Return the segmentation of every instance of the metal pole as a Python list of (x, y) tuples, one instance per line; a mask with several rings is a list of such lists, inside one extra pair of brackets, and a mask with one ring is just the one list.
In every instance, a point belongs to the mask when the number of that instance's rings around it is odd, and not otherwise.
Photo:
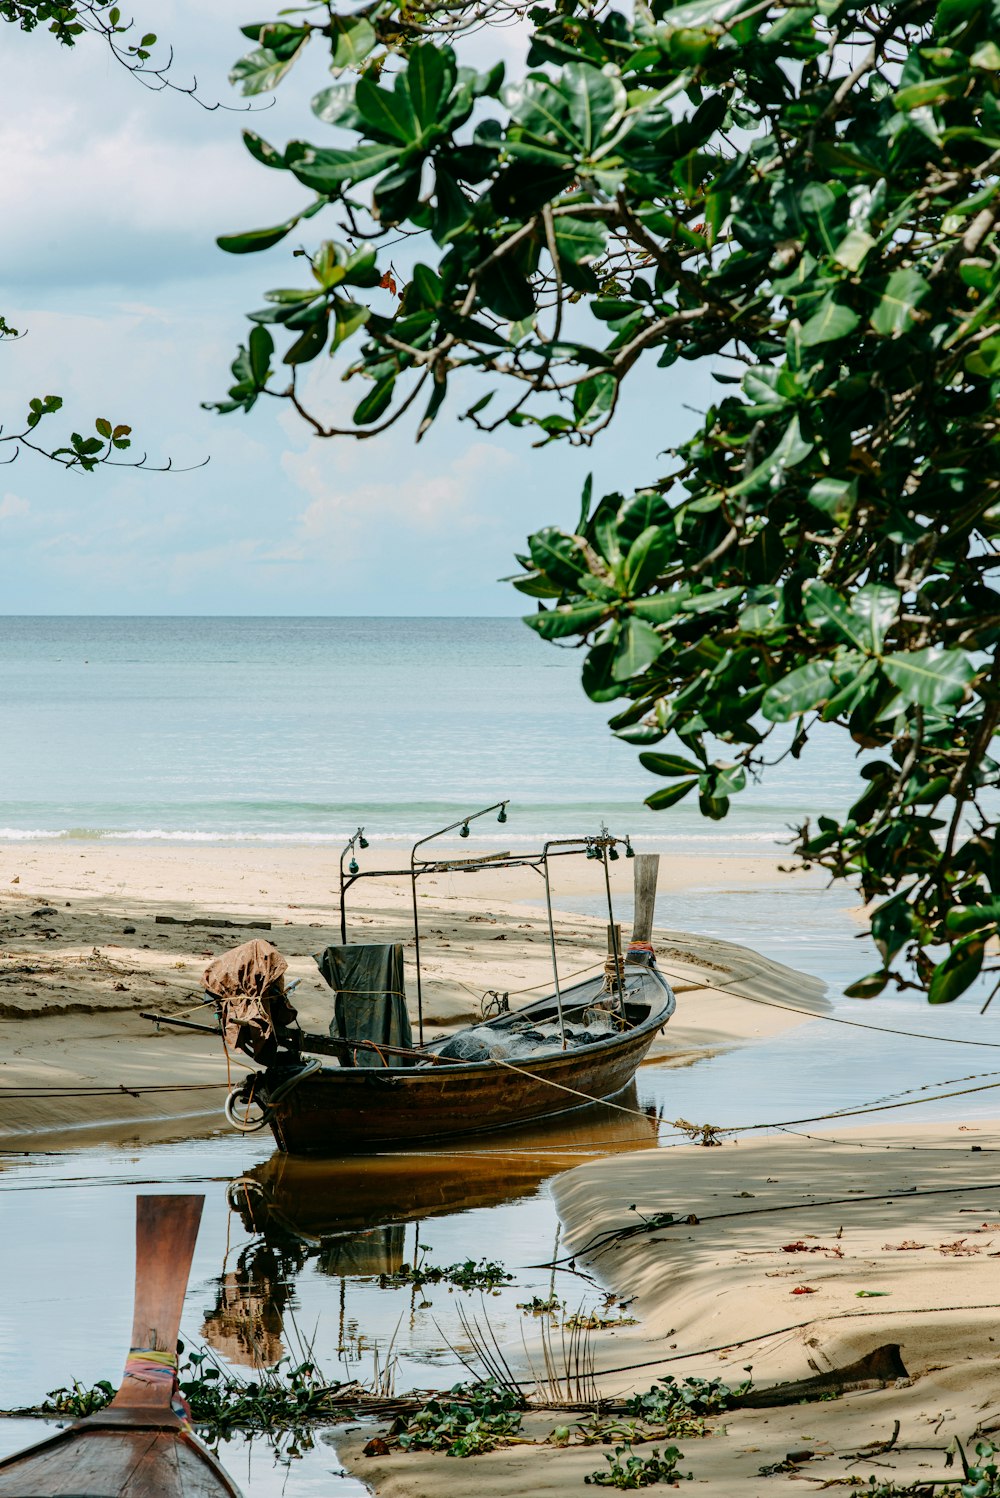
[(423, 1045), (424, 1040), (422, 1002), (422, 988), (419, 937), (418, 904), (417, 899), (417, 871), (413, 863), (411, 854), (411, 877), (414, 941), (417, 988), (418, 1028), (419, 1045)]
[(615, 924), (610, 881), (609, 867), (606, 844), (602, 844), (602, 857), (606, 886), (610, 932), (614, 965), (614, 978), (612, 982), (612, 994), (614, 990), (614, 984), (617, 980), (619, 993), (621, 1014), (623, 1021), (625, 1020), (624, 984), (620, 976), (620, 952), (617, 929)]
[(549, 873), (547, 846), (543, 852), (543, 866), (547, 907), (549, 933), (557, 1007), (563, 1050), (567, 1049), (567, 1044), (558, 970)]

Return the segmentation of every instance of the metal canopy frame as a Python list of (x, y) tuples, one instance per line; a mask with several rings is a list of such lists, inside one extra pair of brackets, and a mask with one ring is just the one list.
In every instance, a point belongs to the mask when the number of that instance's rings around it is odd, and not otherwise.
[[(544, 880), (550, 948), (558, 1016), (564, 1050), (566, 1040), (553, 917), (550, 866), (552, 859), (582, 855), (602, 862), (607, 900), (611, 950), (614, 960), (613, 994), (616, 986), (624, 1015), (624, 992), (619, 976), (622, 970), (620, 946), (614, 917), (609, 864), (619, 858), (618, 847), (623, 847), (627, 858), (633, 856), (631, 839), (612, 836), (603, 826), (600, 833), (545, 841), (540, 851), (519, 853), (508, 851), (468, 857), (425, 858), (419, 850), (456, 829), (463, 838), (470, 835), (470, 824), (495, 812), (500, 823), (506, 822), (507, 799), (466, 815), (413, 843), (407, 868), (361, 870), (355, 852), (368, 847), (364, 827), (359, 827), (341, 850), (339, 866), (339, 903), (341, 942), (347, 946), (346, 893), (361, 879), (406, 878), (410, 880), (416, 973), (419, 1044), (424, 1043), (420, 934), (417, 883), (422, 875), (447, 872), (474, 873), (485, 869), (534, 868)], [(349, 854), (351, 862), (344, 868)]]

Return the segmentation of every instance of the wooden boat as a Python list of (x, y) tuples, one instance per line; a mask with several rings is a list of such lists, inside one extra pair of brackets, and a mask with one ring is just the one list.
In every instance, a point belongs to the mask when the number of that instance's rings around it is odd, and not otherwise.
[(239, 1214), (246, 1231), (278, 1247), (297, 1241), (313, 1254), (336, 1240), (390, 1224), (407, 1224), (462, 1210), (487, 1207), (536, 1192), (541, 1182), (600, 1153), (629, 1152), (657, 1147), (658, 1121), (655, 1110), (641, 1111), (634, 1081), (614, 1099), (627, 1113), (595, 1103), (565, 1115), (511, 1127), (498, 1136), (427, 1142), (420, 1151), (334, 1158), (276, 1153), (229, 1184), (227, 1195), (231, 1209)]
[[(263, 1067), (243, 1079), (226, 1100), (225, 1115), (234, 1128), (247, 1133), (269, 1126), (282, 1152), (343, 1156), (503, 1130), (611, 1101), (626, 1088), (676, 1005), (672, 989), (657, 969), (651, 943), (658, 855), (634, 855), (630, 839), (601, 834), (547, 841), (538, 852), (484, 854), (478, 858), (425, 856), (425, 845), (457, 829), (467, 838), (471, 822), (494, 811), (506, 823), (506, 801), (460, 819), (412, 846), (409, 869), (360, 869), (354, 851), (369, 846), (360, 827), (342, 851), (340, 873), (341, 947), (329, 947), (315, 958), (335, 994), (335, 1015), (329, 1036), (299, 1030), (284, 987), (285, 958), (266, 942), (249, 942), (219, 957), (206, 972), (207, 998), (216, 1001), (220, 1032)], [(555, 992), (515, 1012), (507, 1012), (506, 996), (489, 989), (504, 1011), (440, 1042), (424, 1043), (417, 882), (423, 875), (532, 867), (544, 880)], [(602, 865), (608, 905), (608, 959), (604, 973), (563, 990), (560, 986), (550, 880), (552, 860), (582, 855)], [(413, 1044), (404, 990), (402, 945), (347, 944), (346, 894), (359, 878), (404, 878), (411, 882), (419, 1044)], [(635, 911), (632, 942), (624, 957), (612, 906), (609, 864), (622, 856), (635, 859)], [(213, 1027), (148, 1013), (153, 1021), (203, 1031)]]
[[(518, 1025), (554, 1024), (558, 1011), (556, 997), (544, 998), (515, 1013), (506, 1013), (430, 1047), (416, 1064), (369, 1067), (306, 1065), (297, 1072), (279, 1066), (257, 1074), (253, 1092), (280, 1149), (294, 1153), (349, 1154), (500, 1130), (611, 1100), (628, 1087), (657, 1034), (674, 1012), (675, 1000), (670, 986), (655, 967), (625, 962), (620, 998), (622, 1028), (582, 1046), (563, 1050), (554, 1045), (534, 1055), (476, 1061), (436, 1060), (436, 1053), (472, 1030), (515, 1038)], [(607, 999), (600, 976), (561, 992), (561, 1009), (567, 1021)], [(325, 1037), (302, 1036), (302, 1054), (337, 1046)]]
[(121, 1387), (109, 1407), (62, 1430), (47, 1439), (0, 1462), (0, 1498), (240, 1498), (239, 1491), (222, 1467), (172, 1407), (180, 1316), (204, 1200), (202, 1196), (138, 1196), (137, 1201), (135, 1305), (132, 1342)]

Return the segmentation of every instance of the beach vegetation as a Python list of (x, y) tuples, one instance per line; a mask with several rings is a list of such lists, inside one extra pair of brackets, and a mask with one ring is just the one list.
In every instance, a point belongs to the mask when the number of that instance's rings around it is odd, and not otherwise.
[(681, 1415), (704, 1416), (718, 1414), (736, 1406), (750, 1389), (752, 1381), (749, 1377), (734, 1389), (717, 1378), (708, 1380), (692, 1376), (679, 1382), (670, 1374), (656, 1381), (647, 1392), (633, 1396), (626, 1402), (626, 1411), (650, 1423), (663, 1425)]
[[(893, 984), (951, 1003), (981, 978), (989, 940), (1000, 932), (1000, 849), (994, 805), (1000, 765), (989, 753), (1000, 717), (1000, 594), (994, 584), (999, 523), (1000, 65), (994, 0), (680, 0), (654, 0), (629, 12), (580, 0), (432, 4), (415, 13), (397, 0), (369, 0), (345, 15), (320, 4), (243, 28), (252, 48), (233, 66), (232, 83), (249, 99), (284, 86), (302, 55), (323, 49), (333, 77), (313, 98), (310, 137), (277, 144), (248, 129), (243, 142), (261, 168), (286, 173), (302, 187), (301, 205), (281, 223), (223, 233), (219, 246), (240, 256), (287, 242), (296, 273), (262, 295), (218, 411), (249, 412), (264, 394), (290, 403), (315, 438), (374, 437), (404, 418), (420, 440), (448, 407), (482, 434), (515, 427), (537, 444), (592, 445), (629, 404), (649, 414), (649, 476), (636, 492), (583, 492), (575, 525), (541, 525), (529, 538), (513, 584), (535, 607), (527, 622), (547, 641), (579, 649), (584, 687), (654, 779), (645, 804), (656, 811), (684, 803), (719, 821), (748, 787), (837, 733), (858, 753), (858, 782), (849, 809), (818, 805), (793, 838), (798, 860), (861, 885), (879, 963), (851, 992), (867, 999)], [(711, 392), (672, 449), (654, 418), (657, 371), (695, 366)], [(528, 34), (526, 68), (463, 65), (465, 32), (517, 20)], [(333, 354), (356, 397), (348, 419), (328, 415), (308, 366)]]
[(43, 1412), (66, 1415), (76, 1419), (84, 1418), (105, 1408), (111, 1401), (116, 1391), (115, 1387), (107, 1380), (99, 1380), (89, 1387), (77, 1380), (70, 1385), (49, 1391), (41, 1407)]
[[(206, 1350), (186, 1352), (181, 1343), (177, 1388), (189, 1406), (192, 1423), (213, 1438), (224, 1438), (234, 1431), (268, 1434), (304, 1426), (350, 1408), (343, 1395), (344, 1385), (326, 1380), (314, 1362), (285, 1358), (269, 1368), (255, 1369), (252, 1377), (240, 1376)], [(75, 1379), (70, 1385), (51, 1391), (40, 1411), (82, 1418), (106, 1407), (114, 1397), (117, 1388), (105, 1379), (87, 1387)]]
[(514, 1277), (503, 1264), (483, 1257), (479, 1260), (470, 1259), (446, 1266), (436, 1266), (421, 1260), (412, 1264), (404, 1263), (394, 1273), (379, 1275), (379, 1285), (383, 1288), (394, 1288), (407, 1285), (421, 1286), (442, 1283), (464, 1291), (478, 1290), (496, 1293), (501, 1286), (512, 1282)]
[(691, 1480), (694, 1474), (678, 1472), (677, 1465), (684, 1455), (675, 1447), (670, 1447), (661, 1453), (656, 1447), (648, 1457), (639, 1457), (627, 1446), (617, 1446), (613, 1455), (606, 1454), (607, 1468), (598, 1470), (584, 1477), (585, 1483), (625, 1490), (634, 1490), (660, 1483), (675, 1485), (681, 1480)]
[(422, 1450), (443, 1451), (449, 1456), (468, 1457), (493, 1450), (519, 1433), (525, 1401), (516, 1391), (499, 1385), (494, 1379), (489, 1378), (480, 1382), (454, 1385), (450, 1394), (432, 1397), (420, 1410), (397, 1421), (392, 1433), (404, 1450)]

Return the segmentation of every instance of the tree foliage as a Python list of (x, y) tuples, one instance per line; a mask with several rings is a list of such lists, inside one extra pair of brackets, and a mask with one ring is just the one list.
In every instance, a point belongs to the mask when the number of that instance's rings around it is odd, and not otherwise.
[[(708, 360), (721, 394), (663, 473), (634, 495), (585, 496), (575, 532), (546, 527), (531, 536), (515, 586), (538, 603), (528, 622), (546, 639), (583, 645), (583, 684), (594, 701), (617, 704), (611, 724), (661, 782), (646, 804), (662, 809), (690, 796), (714, 819), (763, 771), (781, 732), (799, 757), (820, 725), (837, 725), (864, 754), (859, 795), (845, 820), (823, 815), (797, 833), (800, 858), (861, 883), (882, 967), (853, 990), (870, 997), (891, 980), (926, 987), (932, 1003), (953, 1000), (979, 976), (988, 938), (1000, 929), (1000, 848), (993, 811), (999, 767), (988, 754), (1000, 714), (995, 539), (1000, 528), (998, 171), (1000, 163), (999, 0), (684, 0), (639, 0), (632, 15), (583, 0), (546, 0), (525, 12), (532, 29), (524, 77), (462, 66), (460, 36), (492, 12), (447, 4), (420, 15), (374, 0), (347, 16), (322, 6), (245, 30), (257, 47), (231, 75), (246, 94), (276, 87), (308, 43), (328, 46), (334, 81), (311, 101), (319, 137), (276, 146), (246, 131), (246, 147), (263, 166), (292, 174), (306, 189), (302, 212), (278, 226), (220, 238), (233, 254), (267, 248), (328, 207), (340, 236), (308, 251), (311, 281), (267, 292), (221, 410), (250, 409), (264, 393), (291, 401), (317, 435), (375, 435), (414, 408), (419, 438), (451, 397), (476, 427), (525, 426), (538, 442), (590, 443), (612, 420), (633, 373)], [(340, 352), (360, 395), (347, 429), (307, 405), (302, 366)], [(408, 269), (398, 273), (386, 254), (403, 236)]]

